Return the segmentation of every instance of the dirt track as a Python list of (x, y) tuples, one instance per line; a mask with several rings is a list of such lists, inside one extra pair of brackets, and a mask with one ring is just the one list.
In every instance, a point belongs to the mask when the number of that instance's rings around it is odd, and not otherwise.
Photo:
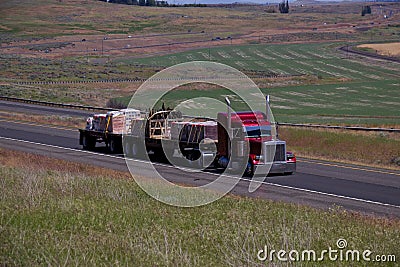
[(391, 57), (382, 55), (365, 52), (366, 51), (355, 50), (353, 46), (343, 46), (339, 48), (342, 51), (360, 55), (373, 58), (385, 60), (396, 62), (400, 63), (400, 58)]

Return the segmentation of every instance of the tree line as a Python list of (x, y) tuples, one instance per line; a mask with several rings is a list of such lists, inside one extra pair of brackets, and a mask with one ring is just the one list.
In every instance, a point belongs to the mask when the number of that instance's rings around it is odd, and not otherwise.
[[(165, 0), (99, 0), (101, 1), (109, 3), (125, 4), (130, 5), (149, 6), (170, 7), (207, 7), (207, 4), (184, 4), (182, 5), (170, 4)], [(289, 13), (289, 5), (288, 0), (281, 2), (278, 6), (280, 13)], [(275, 11), (274, 8), (272, 13), (276, 12)]]
[(204, 4), (187, 4), (181, 5), (169, 4), (167, 1), (163, 0), (99, 0), (101, 1), (110, 3), (125, 4), (130, 5), (149, 6), (171, 7), (183, 6), (184, 7), (205, 7), (208, 5)]
[(288, 0), (286, 2), (286, 4), (284, 1), (279, 4), (279, 9), (280, 13), (289, 13), (289, 5)]
[(365, 16), (367, 14), (371, 14), (372, 12), (371, 13), (371, 8), (368, 4), (367, 6), (363, 6), (362, 9), (361, 16)]

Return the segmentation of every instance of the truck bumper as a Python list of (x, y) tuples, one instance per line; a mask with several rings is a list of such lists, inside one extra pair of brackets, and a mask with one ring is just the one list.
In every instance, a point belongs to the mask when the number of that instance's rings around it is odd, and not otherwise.
[[(290, 162), (289, 163), (285, 162), (275, 162), (271, 165), (267, 164), (258, 164), (254, 165), (254, 173), (257, 175), (278, 174), (293, 173), (296, 171), (296, 163)], [(269, 170), (269, 166), (271, 166), (270, 168)]]
[(287, 163), (286, 164), (286, 168), (285, 173), (294, 173), (296, 170), (296, 162), (289, 162)]

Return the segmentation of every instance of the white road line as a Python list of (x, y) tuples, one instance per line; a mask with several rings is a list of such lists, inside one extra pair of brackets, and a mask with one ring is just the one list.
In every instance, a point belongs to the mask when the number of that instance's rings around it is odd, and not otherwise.
[[(371, 204), (400, 209), (400, 206), (369, 200), (351, 197), (329, 193), (312, 190), (290, 186), (273, 183), (263, 181), (257, 183), (262, 183), (263, 185), (267, 185), (287, 189), (309, 193), (332, 197), (361, 202)], [(52, 145), (34, 142), (24, 140), (5, 137), (0, 136), (0, 140), (1, 139), (31, 144), (60, 149), (77, 152), (84, 153), (112, 158), (124, 160), (124, 158), (116, 156), (99, 153), (95, 152), (63, 147)], [(148, 161), (133, 159), (128, 159), (133, 161), (153, 165), (163, 166), (164, 167), (175, 168), (174, 166), (166, 164), (149, 162)], [(252, 179), (235, 177), (236, 176), (223, 175), (228, 178), (237, 179), (250, 182), (252, 181)], [(216, 176), (220, 176), (220, 174), (210, 173), (206, 173)]]
[(346, 165), (338, 165), (337, 163), (321, 162), (310, 160), (299, 159), (296, 161), (301, 162), (315, 164), (332, 167), (345, 168), (347, 169), (358, 170), (369, 172), (379, 173), (391, 175), (400, 176), (400, 173), (392, 172), (389, 171), (376, 169), (377, 170), (371, 169), (367, 169), (362, 167)]
[[(370, 204), (380, 205), (388, 207), (399, 208), (400, 210), (400, 206), (370, 200), (362, 199), (351, 197), (329, 193), (312, 190), (283, 185), (273, 183), (265, 182), (261, 182), (264, 184), (282, 188), (289, 189), (311, 193), (322, 195), (339, 198), (356, 201), (362, 202)], [(241, 179), (244, 180), (251, 181), (251, 179), (243, 178)]]

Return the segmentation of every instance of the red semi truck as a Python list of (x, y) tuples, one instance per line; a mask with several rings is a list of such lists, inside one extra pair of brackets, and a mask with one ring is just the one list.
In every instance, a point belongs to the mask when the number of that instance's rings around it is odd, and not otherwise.
[[(211, 167), (216, 168), (227, 168), (234, 171), (244, 170), (247, 175), (275, 173), (290, 174), (294, 173), (296, 169), (296, 158), (294, 154), (286, 150), (286, 142), (278, 139), (276, 134), (273, 130), (267, 114), (260, 111), (231, 112), (228, 98), (228, 112), (218, 113), (216, 120), (204, 118), (188, 118), (176, 111), (164, 110), (142, 114), (138, 110), (127, 109), (112, 113), (96, 115), (88, 119), (88, 126), (84, 129), (80, 129), (80, 143), (84, 149), (92, 150), (99, 143), (104, 142), (112, 154), (124, 150), (125, 156), (135, 158), (144, 156), (148, 153), (153, 153), (157, 155), (165, 155), (171, 163), (185, 167), (193, 167), (203, 169)], [(113, 120), (117, 122), (117, 131), (112, 132)], [(125, 119), (122, 124), (120, 116), (124, 115)], [(95, 128), (93, 124), (104, 126)]]

